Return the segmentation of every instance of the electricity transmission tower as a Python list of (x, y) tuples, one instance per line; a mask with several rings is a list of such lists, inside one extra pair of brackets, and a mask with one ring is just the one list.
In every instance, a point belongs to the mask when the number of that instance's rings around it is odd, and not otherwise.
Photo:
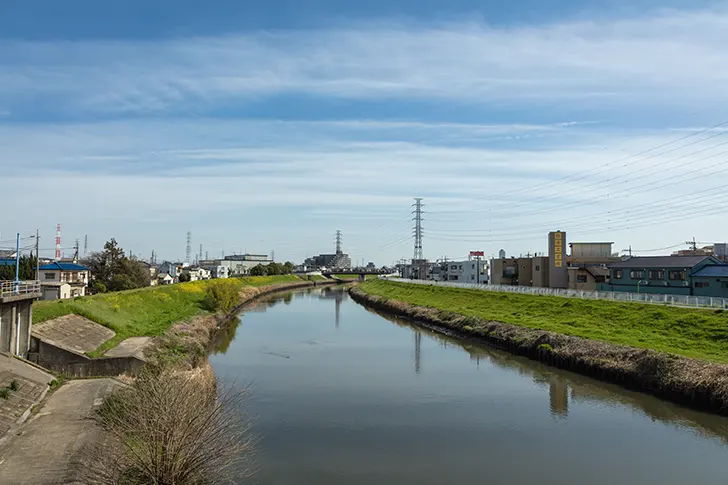
[(186, 255), (186, 263), (189, 265), (191, 262), (191, 249), (192, 251), (191, 244), (191, 232), (188, 231), (187, 234)]
[(337, 230), (336, 233), (336, 254), (339, 255), (343, 253), (342, 246), (342, 237), (341, 230)]
[(413, 220), (415, 221), (414, 232), (414, 236), (415, 240), (414, 245), (414, 251), (413, 260), (423, 260), (422, 238), (423, 234), (422, 221), (422, 216), (424, 204), (422, 204), (422, 198), (415, 198), (415, 204), (413, 204), (414, 209), (413, 213), (415, 216)]

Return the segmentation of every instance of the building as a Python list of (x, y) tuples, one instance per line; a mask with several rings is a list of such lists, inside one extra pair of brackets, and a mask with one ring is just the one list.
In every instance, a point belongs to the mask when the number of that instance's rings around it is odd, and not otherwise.
[(175, 280), (170, 274), (166, 273), (159, 273), (157, 276), (157, 284), (160, 285), (170, 285), (175, 283)]
[(179, 275), (181, 274), (184, 267), (182, 263), (176, 263), (165, 261), (157, 268), (157, 279), (159, 283), (160, 277), (165, 274), (171, 277), (173, 282), (178, 282)]
[(190, 278), (190, 281), (196, 281), (207, 280), (211, 279), (211, 271), (205, 268), (198, 267), (193, 268), (185, 269), (185, 273), (189, 274)]
[[(713, 256), (658, 256), (656, 257), (632, 257), (609, 265), (609, 281), (598, 285), (599, 291), (616, 291), (621, 292), (692, 295), (694, 290), (704, 293), (709, 292), (708, 288), (714, 286), (719, 282), (711, 282), (710, 279), (721, 279), (710, 275), (724, 270), (720, 269), (712, 269), (708, 271), (700, 271), (707, 267), (719, 266), (723, 267), (727, 265)], [(728, 290), (724, 294), (728, 297)]]
[(567, 267), (568, 273), (568, 289), (587, 291), (597, 291), (598, 285), (608, 282), (609, 271), (606, 267), (596, 266), (574, 267)]
[(64, 299), (87, 295), (88, 287), (90, 270), (86, 267), (72, 262), (53, 262), (39, 267), (39, 275), (41, 286), (42, 298), (45, 300)]
[(305, 259), (304, 265), (308, 268), (317, 268), (340, 269), (350, 269), (352, 266), (351, 260), (349, 255), (345, 253), (336, 253), (332, 254), (322, 254)]
[(249, 275), (251, 269), (256, 266), (261, 265), (268, 265), (274, 261), (267, 255), (246, 254), (225, 256), (223, 259), (205, 260), (200, 261), (198, 266), (209, 271), (211, 278), (224, 278)]
[(692, 294), (696, 296), (717, 297), (728, 298), (728, 264), (722, 265), (712, 265), (704, 266), (691, 274), (691, 285), (693, 290)]
[(465, 261), (449, 261), (443, 264), (446, 268), (446, 281), (478, 284), (488, 284), (488, 262), (474, 259), (470, 259)]

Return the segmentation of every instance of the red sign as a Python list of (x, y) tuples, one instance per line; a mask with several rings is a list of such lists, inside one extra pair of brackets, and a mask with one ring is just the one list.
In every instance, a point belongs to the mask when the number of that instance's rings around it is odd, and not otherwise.
[(470, 251), (470, 256), (480, 257), (484, 257), (484, 251)]

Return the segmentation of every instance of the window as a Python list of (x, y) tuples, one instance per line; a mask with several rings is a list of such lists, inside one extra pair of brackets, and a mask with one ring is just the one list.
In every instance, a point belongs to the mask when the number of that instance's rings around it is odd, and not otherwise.
[(664, 280), (664, 270), (650, 270), (648, 274), (650, 280)]
[(577, 283), (587, 283), (588, 280), (586, 275), (577, 275), (576, 280)]
[(728, 282), (721, 282), (721, 288), (726, 289), (728, 289)]
[(669, 271), (668, 276), (669, 280), (674, 281), (678, 281), (687, 279), (686, 278), (686, 272), (683, 270), (673, 270)]
[(696, 288), (706, 288), (710, 286), (709, 282), (696, 282), (695, 285)]
[(536, 265), (535, 267), (535, 271), (540, 271), (540, 265)]
[(634, 280), (641, 279), (645, 278), (644, 277), (644, 273), (646, 273), (642, 270), (633, 270), (631, 271), (630, 272), (630, 278)]
[(475, 267), (475, 264), (472, 264), (471, 266), (471, 270), (472, 268), (474, 271)]
[(449, 268), (452, 270), (457, 270), (457, 265), (453, 265)]
[(475, 280), (475, 275), (471, 275), (471, 280)]
[(623, 271), (621, 270), (615, 270), (614, 273), (614, 279), (621, 279), (623, 276)]
[(54, 280), (55, 278), (55, 273), (46, 273), (45, 275), (45, 279), (48, 280)]

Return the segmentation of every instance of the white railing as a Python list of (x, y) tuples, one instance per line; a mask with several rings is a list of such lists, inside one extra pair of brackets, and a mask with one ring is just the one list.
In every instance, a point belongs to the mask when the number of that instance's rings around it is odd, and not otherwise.
[(41, 293), (41, 285), (39, 281), (35, 280), (29, 281), (0, 281), (0, 298), (13, 296), (24, 295), (37, 294)]
[(560, 297), (629, 302), (696, 307), (728, 309), (728, 298), (666, 294), (630, 293), (624, 292), (602, 291), (593, 291), (516, 286), (500, 285), (489, 285), (438, 281), (422, 280), (413, 280), (398, 278), (386, 278), (390, 281), (431, 286), (453, 287), (498, 292), (556, 296)]

